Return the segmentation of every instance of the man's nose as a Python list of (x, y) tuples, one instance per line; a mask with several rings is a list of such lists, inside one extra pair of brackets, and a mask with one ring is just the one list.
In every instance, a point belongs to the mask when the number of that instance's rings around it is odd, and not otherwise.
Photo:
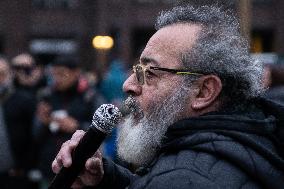
[(138, 84), (138, 82), (135, 76), (135, 74), (131, 74), (133, 75), (130, 75), (124, 83), (123, 86), (123, 91), (128, 94), (130, 94), (134, 96), (139, 96), (142, 92), (142, 86)]

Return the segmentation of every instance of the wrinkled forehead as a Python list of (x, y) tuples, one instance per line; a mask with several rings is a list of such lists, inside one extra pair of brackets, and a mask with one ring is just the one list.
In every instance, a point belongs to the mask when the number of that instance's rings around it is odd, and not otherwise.
[(146, 59), (151, 59), (156, 60), (158, 66), (174, 66), (180, 63), (181, 54), (185, 51), (189, 51), (193, 46), (197, 40), (199, 34), (201, 30), (201, 26), (200, 25), (184, 23), (180, 23), (178, 24), (171, 25), (160, 29), (151, 37), (142, 53), (140, 58), (141, 60)]

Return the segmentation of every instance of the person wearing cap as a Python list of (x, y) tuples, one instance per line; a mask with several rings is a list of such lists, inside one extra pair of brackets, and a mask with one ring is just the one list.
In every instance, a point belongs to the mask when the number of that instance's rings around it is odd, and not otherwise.
[(39, 93), (39, 102), (37, 106), (36, 117), (35, 133), (38, 145), (38, 165), (43, 174), (43, 175), (48, 181), (53, 175), (48, 165), (52, 162), (52, 159), (56, 152), (65, 140), (73, 134), (76, 129), (82, 129), (87, 127), (92, 115), (94, 109), (93, 104), (94, 99), (92, 95), (92, 91), (87, 86), (83, 87), (80, 84), (81, 69), (80, 68), (79, 62), (75, 57), (60, 56), (51, 63), (50, 68), (50, 73), (52, 80), (51, 85), (46, 88)]

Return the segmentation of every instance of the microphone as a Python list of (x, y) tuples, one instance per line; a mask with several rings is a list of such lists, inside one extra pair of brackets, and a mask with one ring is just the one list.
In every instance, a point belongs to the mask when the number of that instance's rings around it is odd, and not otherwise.
[(72, 163), (70, 167), (66, 168), (67, 167), (62, 167), (59, 173), (55, 176), (50, 185), (47, 189), (70, 189), (71, 185), (72, 185), (79, 174), (83, 169), (85, 165), (86, 160), (92, 156), (96, 152), (107, 135), (111, 133), (112, 130), (122, 117), (122, 113), (120, 112), (118, 108), (111, 104), (103, 104), (96, 110), (93, 116), (92, 122), (90, 126), (85, 134), (82, 138), (77, 146), (72, 153)]

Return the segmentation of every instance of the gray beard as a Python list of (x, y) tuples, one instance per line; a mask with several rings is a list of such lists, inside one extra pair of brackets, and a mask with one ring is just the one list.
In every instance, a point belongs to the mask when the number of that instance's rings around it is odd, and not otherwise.
[(188, 92), (185, 88), (181, 88), (177, 91), (175, 91), (165, 99), (160, 99), (158, 103), (149, 109), (152, 110), (149, 114), (142, 113), (144, 116), (138, 122), (134, 117), (135, 113), (141, 113), (141, 109), (137, 103), (135, 104), (136, 108), (136, 112), (132, 112), (125, 120), (119, 128), (117, 143), (117, 150), (119, 158), (127, 162), (137, 166), (144, 166), (150, 163), (154, 158), (157, 154), (161, 146), (162, 141), (169, 126), (179, 119), (181, 113), (184, 109), (185, 97), (188, 96)]

